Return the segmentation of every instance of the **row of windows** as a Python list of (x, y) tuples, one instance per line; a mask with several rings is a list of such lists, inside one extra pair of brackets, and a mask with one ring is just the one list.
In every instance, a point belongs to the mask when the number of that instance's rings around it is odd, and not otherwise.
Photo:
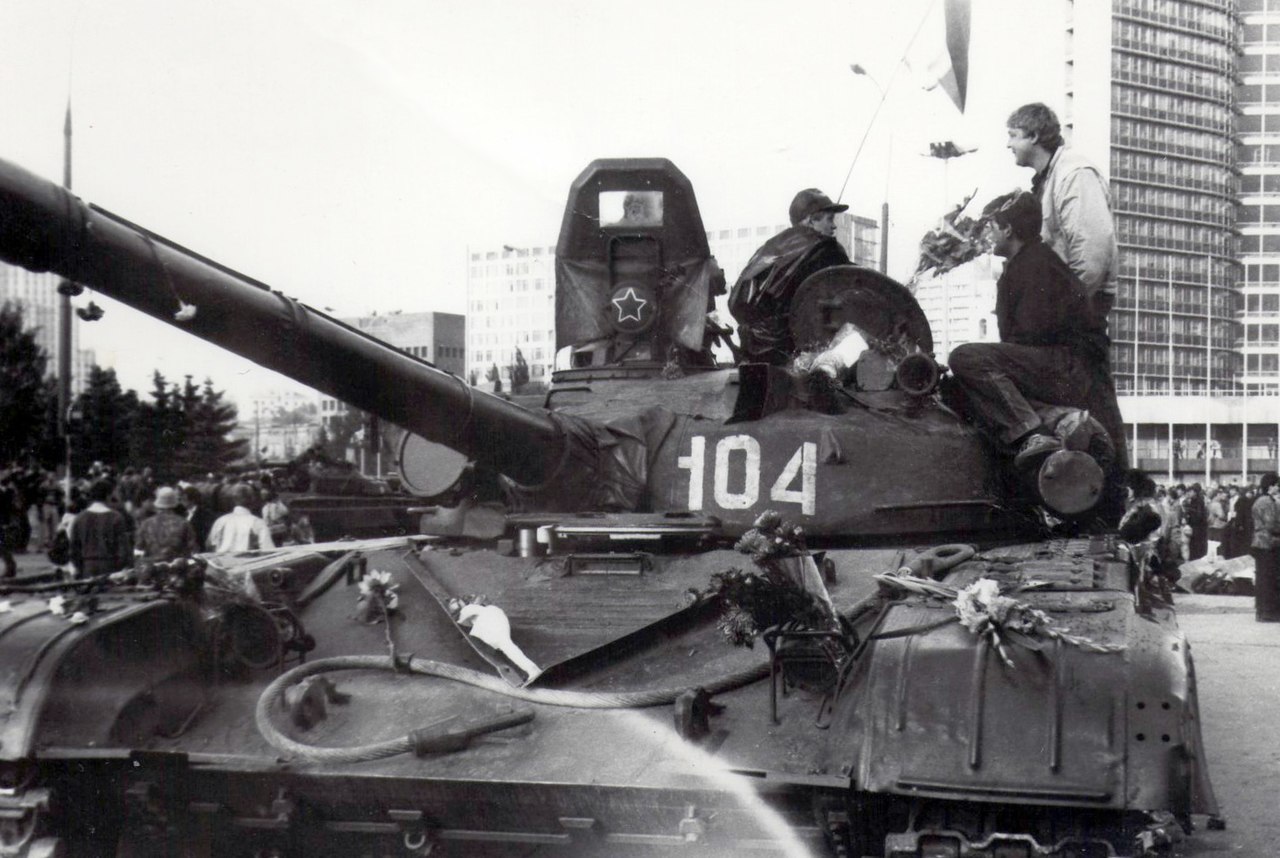
[(470, 254), (470, 261), (475, 262), (486, 260), (490, 261), (501, 259), (535, 257), (546, 255), (553, 256), (555, 252), (554, 247), (539, 247), (531, 248), (506, 248), (502, 251), (475, 252)]
[(1227, 167), (1210, 164), (1182, 161), (1141, 153), (1113, 150), (1111, 154), (1111, 172), (1113, 178), (1152, 182), (1187, 188), (1206, 190), (1228, 196), (1233, 195), (1237, 185), (1235, 174)]
[(1134, 147), (1163, 153), (1230, 162), (1235, 153), (1232, 139), (1224, 134), (1194, 130), (1117, 117), (1112, 124), (1112, 142), (1118, 145)]
[(1236, 223), (1235, 205), (1229, 200), (1209, 195), (1132, 184), (1120, 181), (1112, 183), (1113, 205), (1116, 210), (1181, 219), (1194, 220), (1229, 228)]
[(1233, 133), (1232, 111), (1225, 104), (1177, 95), (1152, 91), (1113, 83), (1111, 105), (1114, 111), (1192, 126), (1226, 134)]
[(1226, 75), (1175, 62), (1169, 62), (1117, 51), (1112, 53), (1112, 69), (1115, 79), (1170, 90), (1201, 97), (1227, 99), (1232, 93), (1233, 83)]
[(1280, 97), (1280, 84), (1273, 83), (1264, 84), (1242, 84), (1236, 88), (1237, 101), (1242, 108), (1251, 105), (1263, 105), (1273, 103)]
[(1262, 346), (1280, 345), (1280, 325), (1274, 324), (1246, 324), (1245, 329), (1245, 345), (1251, 346), (1264, 345)]
[[(1270, 113), (1265, 114), (1257, 113), (1243, 114), (1236, 117), (1236, 130), (1241, 135), (1260, 134), (1264, 132), (1271, 133), (1280, 133), (1280, 114)], [(1280, 62), (1280, 54), (1276, 54), (1276, 59)]]
[(1280, 0), (1236, 0), (1237, 9), (1242, 14), (1252, 12), (1260, 12), (1265, 11), (1269, 8), (1274, 11), (1280, 11)]
[(1240, 177), (1239, 185), (1241, 194), (1274, 193), (1280, 193), (1280, 174), (1270, 174), (1250, 173)]
[(1280, 36), (1280, 25), (1275, 24), (1245, 23), (1242, 29), (1242, 41), (1246, 44), (1274, 43)]
[(1245, 363), (1246, 371), (1252, 373), (1274, 373), (1280, 370), (1280, 354), (1271, 353), (1273, 354), (1250, 354), (1245, 356)]
[[(1239, 57), (1237, 61), (1237, 72), (1242, 75), (1258, 74), (1269, 72), (1280, 72), (1280, 54), (1247, 53)], [(1268, 44), (1274, 44), (1280, 40), (1280, 25), (1274, 25), (1275, 32)]]
[(540, 343), (546, 340), (553, 340), (552, 332), (539, 329), (533, 330), (519, 331), (515, 333), (473, 333), (469, 338), (469, 346), (476, 347), (490, 345), (498, 345), (505, 342), (517, 342), (521, 344), (531, 343)]
[(1245, 296), (1246, 306), (1246, 312), (1252, 314), (1273, 314), (1280, 313), (1280, 294), (1249, 294)]
[(490, 300), (471, 300), (470, 305), (472, 312), (477, 313), (491, 312), (496, 313), (504, 313), (512, 310), (545, 309), (553, 308), (554, 294), (548, 294), (544, 296), (537, 296), (517, 295), (515, 299)]
[(407, 347), (403, 350), (414, 356), (430, 360), (436, 360), (448, 358), (465, 358), (465, 349), (461, 347), (438, 345), (435, 349), (435, 355), (433, 359), (431, 346), (417, 346)]
[(1280, 205), (1243, 205), (1239, 207), (1238, 222), (1241, 226), (1265, 223), (1269, 224), (1280, 223)]
[(1233, 54), (1221, 32), (1196, 35), (1173, 31), (1116, 17), (1112, 26), (1113, 44), (1119, 47), (1142, 51), (1176, 60), (1182, 60), (1198, 63), (1225, 71), (1232, 67)]
[(1239, 236), (1237, 240), (1240, 254), (1251, 254), (1264, 253), (1271, 254), (1280, 253), (1280, 235), (1275, 234), (1259, 235), (1246, 235)]
[(1192, 29), (1213, 28), (1229, 31), (1234, 25), (1229, 11), (1235, 7), (1229, 0), (1196, 0), (1192, 2), (1172, 2), (1168, 0), (1116, 0), (1114, 7), (1117, 14), (1139, 14), (1154, 20)]
[[(1199, 255), (1191, 256), (1176, 255), (1161, 252), (1127, 248), (1121, 255), (1119, 273), (1123, 277), (1134, 277), (1146, 280), (1204, 283), (1209, 282), (1216, 286), (1233, 286), (1238, 277), (1238, 266), (1231, 261)], [(1122, 280), (1121, 289), (1126, 284)]]
[(1250, 284), (1265, 283), (1280, 283), (1280, 265), (1274, 264), (1247, 264), (1244, 268), (1245, 281)]
[(1188, 250), (1215, 249), (1225, 249), (1229, 236), (1218, 228), (1137, 217), (1117, 213), (1115, 217), (1117, 240), (1123, 243), (1136, 243), (1151, 246)]

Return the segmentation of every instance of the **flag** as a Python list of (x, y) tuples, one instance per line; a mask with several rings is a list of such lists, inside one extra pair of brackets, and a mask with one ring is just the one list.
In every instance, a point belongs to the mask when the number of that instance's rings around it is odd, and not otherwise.
[(942, 88), (962, 113), (965, 109), (967, 90), (968, 66), (968, 53), (970, 38), (970, 12), (971, 0), (944, 0), (944, 47), (939, 46), (927, 66), (928, 83), (926, 89)]

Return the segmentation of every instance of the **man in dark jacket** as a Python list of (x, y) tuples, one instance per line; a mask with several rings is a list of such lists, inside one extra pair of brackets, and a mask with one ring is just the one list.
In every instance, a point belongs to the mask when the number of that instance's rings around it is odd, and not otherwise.
[(833, 203), (822, 191), (810, 188), (799, 192), (791, 203), (789, 214), (792, 226), (770, 239), (755, 252), (732, 289), (728, 307), (738, 323), (743, 361), (782, 365), (789, 362), (795, 349), (790, 330), (790, 303), (797, 289), (808, 276), (824, 268), (850, 263), (847, 254), (835, 238), (834, 214), (848, 210), (847, 205)]
[(112, 485), (105, 480), (100, 480), (89, 487), (90, 506), (75, 517), (70, 530), (70, 555), (78, 578), (95, 577), (119, 571), (132, 564), (133, 550), (132, 532), (124, 514), (106, 505), (112, 494)]
[(1031, 402), (1087, 409), (1096, 363), (1104, 358), (1109, 344), (1105, 333), (1090, 310), (1087, 290), (1062, 259), (1041, 240), (1041, 205), (1028, 193), (1014, 193), (994, 200), (985, 210), (995, 253), (1008, 259), (997, 285), (996, 313), (1001, 343), (965, 343), (951, 352), (948, 362), (974, 417), (1015, 453), (1020, 466), (1060, 448), (1059, 442), (1049, 434)]

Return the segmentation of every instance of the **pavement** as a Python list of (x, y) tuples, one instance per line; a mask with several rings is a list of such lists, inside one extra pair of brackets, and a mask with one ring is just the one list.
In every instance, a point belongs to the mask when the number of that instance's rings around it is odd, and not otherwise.
[(1174, 849), (1175, 856), (1233, 855), (1260, 858), (1280, 854), (1280, 814), (1276, 814), (1280, 768), (1280, 624), (1255, 623), (1252, 597), (1192, 594), (1175, 597), (1179, 623), (1190, 642), (1196, 670), (1204, 740), (1210, 775), (1228, 827), (1223, 831), (1207, 831), (1201, 818), (1195, 835)]

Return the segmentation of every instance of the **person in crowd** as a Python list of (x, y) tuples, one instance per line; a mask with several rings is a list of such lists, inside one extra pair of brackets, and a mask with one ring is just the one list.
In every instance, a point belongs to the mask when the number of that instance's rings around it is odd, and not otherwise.
[(283, 545), (288, 538), (290, 513), (286, 504), (282, 501), (274, 490), (267, 487), (264, 491), (264, 501), (262, 509), (262, 517), (277, 545)]
[(212, 526), (208, 540), (210, 550), (221, 553), (253, 550), (276, 547), (270, 531), (265, 522), (250, 510), (255, 498), (253, 490), (248, 484), (238, 483), (232, 486), (230, 494), (234, 505), (232, 511), (218, 518)]
[(1187, 535), (1181, 501), (1182, 495), (1182, 490), (1180, 486), (1171, 486), (1167, 490), (1162, 506), (1162, 510), (1164, 518), (1164, 535), (1168, 541), (1170, 557), (1176, 565), (1186, 560)]
[(1133, 469), (1125, 472), (1124, 483), (1126, 494), (1126, 509), (1119, 525), (1119, 534), (1125, 541), (1135, 544), (1151, 542), (1162, 556), (1166, 553), (1167, 541), (1163, 538), (1164, 528), (1163, 516), (1155, 498), (1156, 486), (1153, 480), (1139, 469)]
[(1041, 239), (1041, 208), (1031, 194), (1016, 192), (994, 199), (984, 210), (995, 253), (1008, 259), (997, 284), (996, 311), (1000, 343), (968, 343), (955, 347), (947, 360), (973, 416), (1015, 455), (1015, 462), (1022, 467), (1061, 448), (1061, 442), (1045, 427), (1032, 402), (1080, 408), (1088, 407), (1094, 369), (1108, 346), (1107, 336), (1092, 322), (1085, 287), (1066, 265)]
[(1208, 516), (1201, 485), (1195, 482), (1187, 491), (1183, 499), (1184, 522), (1188, 529), (1188, 560), (1197, 560), (1207, 555), (1208, 547)]
[(1255, 489), (1251, 484), (1242, 489), (1233, 506), (1234, 516), (1231, 523), (1231, 534), (1232, 552), (1229, 556), (1234, 558), (1247, 555), (1251, 547), (1253, 534), (1252, 527), (1252, 507), (1255, 496)]
[(70, 557), (76, 578), (95, 577), (119, 571), (131, 564), (133, 544), (131, 530), (124, 514), (107, 505), (112, 493), (112, 485), (104, 478), (90, 485), (88, 507), (74, 518), (70, 528), (69, 541)]
[(181, 557), (188, 557), (199, 551), (199, 543), (191, 523), (177, 511), (179, 504), (178, 493), (173, 487), (161, 486), (156, 490), (153, 503), (154, 514), (142, 520), (138, 525), (135, 547), (143, 563), (165, 562)]
[(1280, 544), (1280, 507), (1276, 498), (1280, 491), (1280, 483), (1275, 472), (1263, 474), (1259, 484), (1259, 495), (1252, 505), (1253, 535), (1250, 552), (1255, 562), (1255, 619), (1259, 622), (1280, 622), (1280, 581), (1277, 568), (1277, 548)]
[(1212, 559), (1216, 559), (1222, 556), (1222, 547), (1226, 538), (1228, 519), (1228, 503), (1229, 491), (1220, 488), (1213, 492), (1207, 507), (1207, 554)]
[(812, 274), (827, 267), (850, 263), (847, 254), (835, 238), (834, 215), (848, 209), (847, 205), (835, 203), (817, 188), (810, 188), (797, 193), (790, 206), (789, 215), (792, 226), (765, 242), (750, 259), (732, 289), (729, 299), (730, 312), (738, 323), (743, 361), (785, 365), (792, 359), (795, 347), (790, 330), (790, 307), (793, 296), (802, 282)]
[(188, 485), (183, 489), (184, 507), (184, 515), (194, 530), (198, 545), (207, 547), (209, 535), (217, 515), (207, 502), (198, 487), (194, 485)]
[(16, 577), (17, 567), (13, 554), (14, 544), (17, 540), (19, 531), (17, 523), (18, 511), (17, 489), (12, 483), (10, 473), (0, 471), (0, 561), (3, 565), (3, 578)]
[[(1043, 103), (1031, 103), (1018, 108), (1007, 118), (1008, 146), (1018, 166), (1033, 168), (1032, 192), (1042, 205), (1042, 239), (1066, 263), (1086, 288), (1093, 321), (1105, 334), (1108, 316), (1116, 298), (1118, 251), (1107, 180), (1096, 166), (1065, 145), (1057, 115)], [(1118, 472), (1128, 467), (1126, 439), (1116, 396), (1108, 349), (1094, 368), (1094, 376), (1088, 409), (1109, 434), (1115, 451), (1114, 467)]]

